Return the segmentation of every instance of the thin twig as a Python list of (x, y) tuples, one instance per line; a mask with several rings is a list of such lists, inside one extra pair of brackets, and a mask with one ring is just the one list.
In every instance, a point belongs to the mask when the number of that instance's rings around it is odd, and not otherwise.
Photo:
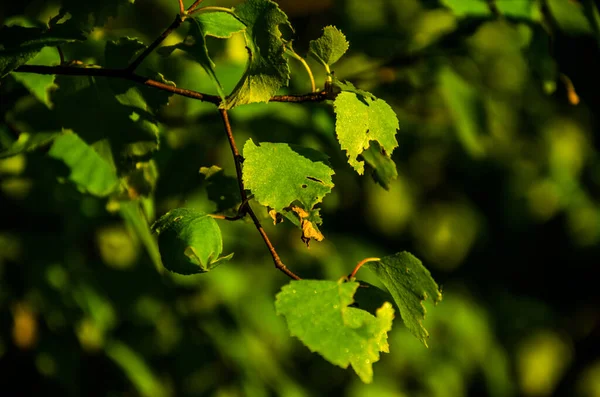
[(184, 15), (185, 11), (185, 6), (184, 8), (183, 0), (179, 0), (179, 3), (180, 15)]
[[(184, 19), (179, 13), (174, 20), (168, 28), (149, 46), (127, 67), (128, 72), (133, 72), (143, 61), (155, 49), (175, 30), (183, 23)], [(183, 6), (183, 5), (180, 1), (180, 5)]]
[(108, 77), (125, 79), (179, 95), (219, 105), (221, 101), (220, 97), (180, 88), (141, 76), (124, 69), (112, 69), (96, 67), (51, 66), (33, 65), (23, 65), (14, 70), (14, 72), (20, 72), (29, 73), (80, 76), (85, 76)]
[(187, 10), (188, 13), (192, 12), (203, 0), (196, 0)]
[[(242, 158), (236, 146), (232, 131), (231, 126), (226, 109), (219, 109), (225, 128), (235, 164), (238, 184), (243, 202), (247, 202), (248, 199), (243, 182), (242, 169)], [(263, 239), (269, 250), (276, 268), (278, 269), (291, 278), (296, 280), (300, 280), (300, 277), (287, 268), (280, 258), (262, 226), (258, 218), (250, 206), (246, 204), (244, 211), (251, 217), (255, 226)]]
[(355, 276), (358, 271), (365, 263), (369, 262), (380, 261), (380, 258), (369, 257), (371, 258), (366, 258), (360, 261), (356, 266), (352, 272), (348, 277), (349, 280), (352, 280)]

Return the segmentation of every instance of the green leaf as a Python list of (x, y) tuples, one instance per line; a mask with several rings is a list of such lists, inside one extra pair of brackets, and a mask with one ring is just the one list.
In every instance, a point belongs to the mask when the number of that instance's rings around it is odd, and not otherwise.
[(231, 259), (233, 253), (224, 257), (219, 257), (222, 252), (222, 242), (221, 231), (215, 220), (207, 214), (189, 208), (179, 208), (168, 212), (155, 222), (151, 229), (158, 234), (159, 249), (163, 264), (170, 271), (185, 275), (208, 272), (223, 261)]
[[(115, 69), (126, 68), (146, 46), (139, 40), (135, 38), (123, 37), (116, 40), (107, 42), (105, 48), (105, 59), (106, 67)], [(141, 85), (137, 83), (121, 79), (109, 79), (108, 83), (115, 94), (122, 94), (127, 92), (128, 90), (133, 89), (141, 94), (147, 105), (153, 112), (157, 112), (161, 107), (167, 105), (172, 93)], [(150, 77), (160, 82), (170, 85), (175, 86), (173, 82), (166, 80), (162, 74), (154, 72), (149, 72)]]
[(364, 150), (368, 149), (372, 140), (377, 141), (387, 157), (391, 156), (392, 151), (398, 146), (395, 136), (399, 126), (398, 120), (392, 108), (383, 100), (375, 98), (363, 97), (355, 93), (342, 91), (336, 98), (334, 102), (334, 108), (336, 115), (336, 134), (342, 149), (347, 152), (348, 162), (361, 176), (364, 171), (364, 162), (358, 160), (358, 156), (362, 154)]
[(590, 34), (595, 34), (598, 40), (600, 36), (600, 11), (591, 2), (586, 0), (581, 2), (557, 0), (548, 0), (547, 4), (549, 12), (557, 23), (560, 29), (567, 34), (573, 36)]
[(338, 87), (340, 90), (357, 94), (361, 99), (368, 98), (374, 100), (378, 99), (374, 95), (367, 91), (358, 88), (354, 86), (354, 84), (349, 81), (341, 81), (334, 77), (333, 82), (334, 86)]
[(133, 87), (122, 93), (114, 90), (107, 78), (92, 77), (57, 76), (55, 82), (59, 88), (52, 93), (52, 98), (55, 108), (64, 128), (72, 129), (88, 142), (92, 143), (104, 139), (108, 139), (112, 150), (120, 159), (145, 159), (153, 152), (158, 149), (158, 125), (154, 117), (147, 109), (147, 104), (137, 87)]
[(59, 132), (41, 132), (39, 133), (21, 133), (16, 141), (8, 148), (0, 153), (0, 159), (10, 157), (25, 152), (33, 151), (41, 147), (48, 145), (62, 134)]
[(385, 189), (389, 191), (389, 185), (398, 175), (396, 165), (393, 160), (382, 151), (377, 141), (373, 141), (367, 150), (364, 151), (361, 155), (364, 160), (371, 169), (373, 179)]
[(478, 91), (450, 68), (446, 67), (440, 71), (440, 77), (439, 75), (442, 96), (445, 98), (447, 106), (454, 121), (459, 140), (467, 152), (474, 157), (480, 157), (485, 154), (485, 149), (479, 136), (480, 126), (484, 124), (479, 118), (483, 111), (483, 105)]
[(119, 212), (126, 224), (140, 240), (146, 249), (147, 252), (157, 269), (159, 269), (161, 265), (160, 254), (158, 247), (153, 235), (151, 233), (149, 225), (140, 205), (140, 201), (131, 201), (119, 202)]
[(246, 188), (250, 190), (260, 204), (271, 208), (277, 212), (283, 212), (289, 215), (290, 219), (303, 230), (303, 239), (306, 243), (312, 238), (319, 241), (323, 239), (318, 229), (317, 225), (322, 223), (318, 211), (314, 207), (317, 203), (321, 202), (324, 196), (330, 192), (334, 185), (331, 176), (335, 173), (327, 164), (327, 157), (321, 153), (314, 150), (281, 143), (262, 143), (258, 146), (249, 138), (244, 147), (244, 157), (243, 178)]
[(326, 194), (330, 192), (334, 185), (331, 178), (334, 172), (325, 162), (324, 155), (314, 150), (306, 149), (301, 153), (299, 148), (282, 143), (262, 143), (256, 146), (250, 138), (246, 143), (243, 150), (244, 156), (243, 179), (245, 185), (262, 205), (268, 206), (278, 211), (290, 205), (295, 201), (299, 201), (305, 209), (309, 209), (321, 201)]
[(312, 40), (309, 45), (309, 53), (319, 61), (325, 65), (331, 65), (338, 61), (346, 52), (349, 48), (349, 44), (343, 33), (333, 26), (328, 26), (323, 29), (323, 35), (316, 40)]
[(53, 158), (64, 162), (70, 170), (69, 179), (82, 191), (101, 197), (106, 196), (114, 192), (118, 186), (119, 182), (116, 172), (112, 166), (105, 160), (101, 156), (76, 134), (70, 133), (61, 136), (55, 140), (48, 154)]
[(198, 19), (192, 18), (186, 20), (191, 24), (187, 38), (182, 42), (173, 46), (165, 46), (160, 49), (160, 53), (164, 55), (168, 55), (176, 49), (182, 50), (202, 66), (216, 87), (218, 94), (224, 101), (226, 96), (221, 84), (218, 79), (214, 69), (215, 65), (209, 55), (205, 40), (206, 32), (203, 26)]
[(85, 39), (79, 32), (62, 29), (50, 30), (41, 28), (14, 26), (2, 26), (0, 29), (0, 78), (4, 77), (10, 72), (19, 66), (24, 64), (32, 58), (43, 48), (47, 46), (56, 46)]
[(353, 302), (353, 296), (359, 284), (355, 282), (309, 280), (291, 281), (276, 297), (276, 312), (285, 317), (291, 334), (299, 339), (312, 351), (318, 353), (330, 362), (343, 368), (351, 365), (364, 383), (371, 383), (373, 376), (372, 364), (379, 360), (380, 352), (390, 352), (386, 333), (391, 330), (394, 313), (391, 303), (386, 302), (377, 310), (376, 316), (357, 308), (349, 307)]
[(408, 252), (402, 252), (391, 256), (385, 257), (378, 261), (366, 263), (364, 266), (373, 271), (392, 295), (399, 310), (403, 321), (410, 331), (427, 346), (426, 340), (429, 335), (422, 323), (425, 317), (426, 310), (422, 302), (429, 298), (436, 304), (442, 299), (442, 294), (429, 272), (423, 265), (421, 261)]
[(232, 14), (225, 12), (207, 12), (201, 14), (194, 18), (202, 28), (205, 35), (223, 39), (229, 38), (236, 33), (242, 32), (247, 28), (244, 24)]
[(284, 55), (287, 36), (292, 32), (292, 28), (285, 14), (281, 11), (276, 3), (270, 0), (249, 0), (234, 8), (234, 13), (246, 26), (245, 34), (249, 57), (248, 63), (244, 74), (228, 98), (224, 107), (228, 109), (239, 105), (257, 102), (268, 102), (280, 87), (288, 85), (290, 72), (287, 59)]
[(454, 14), (460, 17), (483, 18), (491, 18), (495, 16), (489, 3), (493, 3), (500, 14), (505, 17), (515, 18), (538, 21), (541, 17), (540, 3), (535, 0), (494, 0), (490, 2), (490, 0), (442, 0), (441, 3), (452, 10)]
[[(52, 107), (49, 90), (54, 84), (55, 76), (33, 73), (13, 73), (12, 77), (26, 87), (30, 92), (32, 94), (49, 109)], [(60, 58), (56, 48), (44, 47), (32, 58), (28, 62), (35, 65), (52, 65), (60, 63)]]

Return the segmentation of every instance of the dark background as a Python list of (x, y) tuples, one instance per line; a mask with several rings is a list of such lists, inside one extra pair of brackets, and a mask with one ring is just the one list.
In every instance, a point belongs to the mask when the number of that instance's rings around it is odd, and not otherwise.
[[(68, 184), (56, 182), (61, 170), (41, 151), (0, 160), (0, 388), (7, 396), (57, 392), (62, 395), (159, 396), (304, 396), (327, 395), (370, 396), (600, 396), (600, 317), (596, 270), (600, 263), (600, 166), (599, 151), (600, 67), (598, 9), (593, 1), (499, 1), (491, 9), (485, 1), (382, 0), (279, 1), (295, 29), (294, 49), (302, 55), (324, 26), (332, 24), (343, 30), (351, 44), (349, 53), (333, 67), (336, 75), (388, 101), (400, 120), (399, 145), (393, 155), (399, 175), (387, 191), (351, 169), (334, 137), (334, 111), (326, 104), (267, 104), (243, 106), (230, 112), (239, 147), (247, 140), (298, 143), (324, 151), (331, 157), (336, 187), (322, 204), (324, 242), (305, 247), (291, 225), (271, 226), (265, 211), (255, 207), (286, 264), (303, 277), (337, 279), (349, 273), (360, 259), (408, 250), (420, 258), (443, 288), (444, 300), (436, 307), (429, 306), (425, 324), (431, 335), (427, 350), (396, 320), (390, 336), (390, 352), (374, 365), (374, 384), (364, 386), (352, 371), (332, 366), (289, 335), (283, 319), (274, 313), (274, 295), (288, 280), (272, 268), (271, 258), (250, 222), (221, 223), (226, 253), (235, 252), (234, 260), (205, 275), (183, 277), (155, 269), (142, 244), (106, 200), (84, 195)], [(209, 187), (197, 170), (217, 163), (234, 176), (229, 150), (214, 106), (175, 96), (161, 112), (161, 148), (155, 158), (159, 176), (153, 196), (157, 215), (180, 205), (214, 212)], [(67, 57), (101, 65), (105, 41), (128, 35), (149, 43), (171, 23), (178, 9), (176, 0), (137, 1), (95, 31), (86, 42), (65, 48)], [(5, 121), (3, 143), (23, 132), (35, 133), (59, 123), (53, 109), (32, 95), (12, 74), (0, 82), (0, 111)], [(215, 93), (201, 68), (178, 54), (166, 60), (154, 55), (145, 62), (181, 87)], [(230, 91), (243, 71), (246, 53), (240, 36), (227, 41), (209, 40), (209, 46), (225, 89)], [(0, 6), (0, 19), (9, 24), (15, 14), (43, 23), (58, 12), (58, 2), (9, 2)], [(302, 68), (292, 60), (291, 93), (308, 93), (310, 86)], [(316, 62), (309, 60), (321, 87), (325, 75)], [(366, 269), (357, 275), (373, 283)], [(212, 1), (211, 5), (230, 6), (235, 3)]]

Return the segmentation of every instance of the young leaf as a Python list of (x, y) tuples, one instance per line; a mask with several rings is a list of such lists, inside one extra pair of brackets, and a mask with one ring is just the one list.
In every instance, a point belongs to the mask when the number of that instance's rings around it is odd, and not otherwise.
[(239, 105), (257, 102), (267, 102), (276, 93), (279, 88), (288, 84), (290, 71), (287, 59), (284, 55), (286, 37), (283, 37), (284, 33), (292, 32), (292, 28), (285, 14), (281, 11), (276, 3), (270, 0), (249, 0), (234, 8), (234, 13), (246, 26), (245, 34), (249, 57), (245, 73), (228, 98), (224, 107), (229, 109)]
[(232, 14), (221, 12), (212, 12), (203, 14), (196, 18), (188, 18), (187, 21), (191, 24), (188, 36), (183, 42), (173, 46), (165, 46), (160, 49), (160, 53), (164, 55), (168, 55), (176, 49), (182, 50), (201, 65), (215, 85), (220, 96), (224, 101), (226, 96), (214, 70), (215, 65), (210, 57), (207, 49), (205, 36), (212, 36), (220, 38), (230, 38), (232, 34), (243, 31), (245, 28), (244, 24), (237, 19)]
[(177, 208), (164, 215), (153, 224), (152, 229), (158, 236), (158, 242), (161, 259), (165, 268), (173, 272), (186, 275), (207, 272), (218, 265), (223, 261), (231, 259), (233, 253), (223, 257), (219, 257), (222, 252), (222, 242), (221, 231), (215, 220), (207, 214), (189, 208)]
[(357, 308), (349, 307), (353, 302), (353, 296), (359, 286), (358, 282), (342, 282), (311, 280), (290, 281), (276, 297), (276, 312), (285, 317), (291, 334), (299, 339), (312, 351), (318, 353), (330, 362), (343, 368), (351, 365), (364, 383), (371, 383), (373, 375), (372, 363), (379, 361), (379, 352), (390, 352), (386, 333), (391, 330), (394, 313), (391, 303), (386, 302), (376, 312), (376, 316)]
[(391, 256), (385, 257), (378, 261), (366, 263), (364, 266), (373, 271), (389, 291), (393, 297), (399, 309), (402, 319), (409, 330), (427, 346), (426, 340), (429, 335), (422, 323), (425, 317), (426, 310), (422, 302), (430, 297), (435, 305), (442, 299), (442, 295), (437, 285), (426, 268), (422, 265), (421, 261), (408, 252), (402, 252)]
[(0, 79), (11, 71), (30, 60), (43, 48), (47, 46), (58, 46), (63, 44), (80, 40), (84, 40), (84, 38), (79, 32), (69, 31), (62, 29), (51, 30), (31, 27), (11, 26), (2, 26), (0, 29)]
[[(290, 216), (294, 216), (298, 219), (296, 224), (303, 230), (303, 239), (307, 243), (311, 237), (319, 241), (323, 238), (316, 226), (322, 222), (318, 212), (314, 207), (317, 203), (321, 202), (324, 196), (330, 192), (334, 185), (331, 178), (334, 172), (326, 163), (327, 157), (316, 151), (280, 143), (262, 143), (258, 146), (249, 138), (244, 147), (244, 157), (243, 178), (245, 186), (252, 192), (258, 202), (273, 209), (278, 212), (290, 211)], [(296, 202), (299, 206), (291, 206)]]
[(388, 158), (398, 145), (395, 136), (399, 126), (398, 120), (392, 108), (383, 100), (375, 98), (362, 97), (355, 93), (343, 91), (337, 96), (334, 102), (334, 108), (336, 115), (336, 133), (342, 149), (346, 151), (349, 163), (361, 176), (364, 171), (364, 163), (357, 158), (365, 149), (369, 148), (371, 140), (377, 141)]
[(49, 152), (49, 156), (65, 163), (70, 170), (69, 180), (76, 184), (78, 188), (84, 191), (97, 196), (106, 196), (114, 192), (118, 185), (119, 181), (116, 172), (112, 166), (76, 134), (70, 133), (61, 136), (55, 140)]
[(309, 47), (309, 53), (324, 65), (331, 65), (336, 62), (345, 54), (349, 47), (349, 43), (343, 33), (333, 26), (328, 26), (323, 29), (323, 35), (319, 38), (310, 42)]
[(397, 178), (398, 175), (396, 165), (393, 160), (382, 151), (377, 141), (373, 141), (368, 149), (364, 151), (361, 155), (365, 162), (369, 165), (372, 170), (372, 176), (375, 181), (388, 191), (390, 182)]

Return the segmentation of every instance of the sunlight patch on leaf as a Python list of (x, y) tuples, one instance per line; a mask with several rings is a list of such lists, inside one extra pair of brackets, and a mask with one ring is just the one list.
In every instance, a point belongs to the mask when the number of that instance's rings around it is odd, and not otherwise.
[(359, 286), (357, 282), (306, 280), (289, 282), (276, 297), (276, 309), (278, 314), (285, 317), (291, 334), (296, 337), (312, 351), (318, 353), (330, 362), (343, 368), (351, 365), (364, 383), (371, 383), (373, 376), (372, 364), (379, 360), (380, 352), (390, 352), (386, 334), (391, 330), (394, 313), (392, 305), (388, 302), (384, 303), (376, 312), (375, 316), (363, 310), (348, 306), (354, 302), (353, 296)]

